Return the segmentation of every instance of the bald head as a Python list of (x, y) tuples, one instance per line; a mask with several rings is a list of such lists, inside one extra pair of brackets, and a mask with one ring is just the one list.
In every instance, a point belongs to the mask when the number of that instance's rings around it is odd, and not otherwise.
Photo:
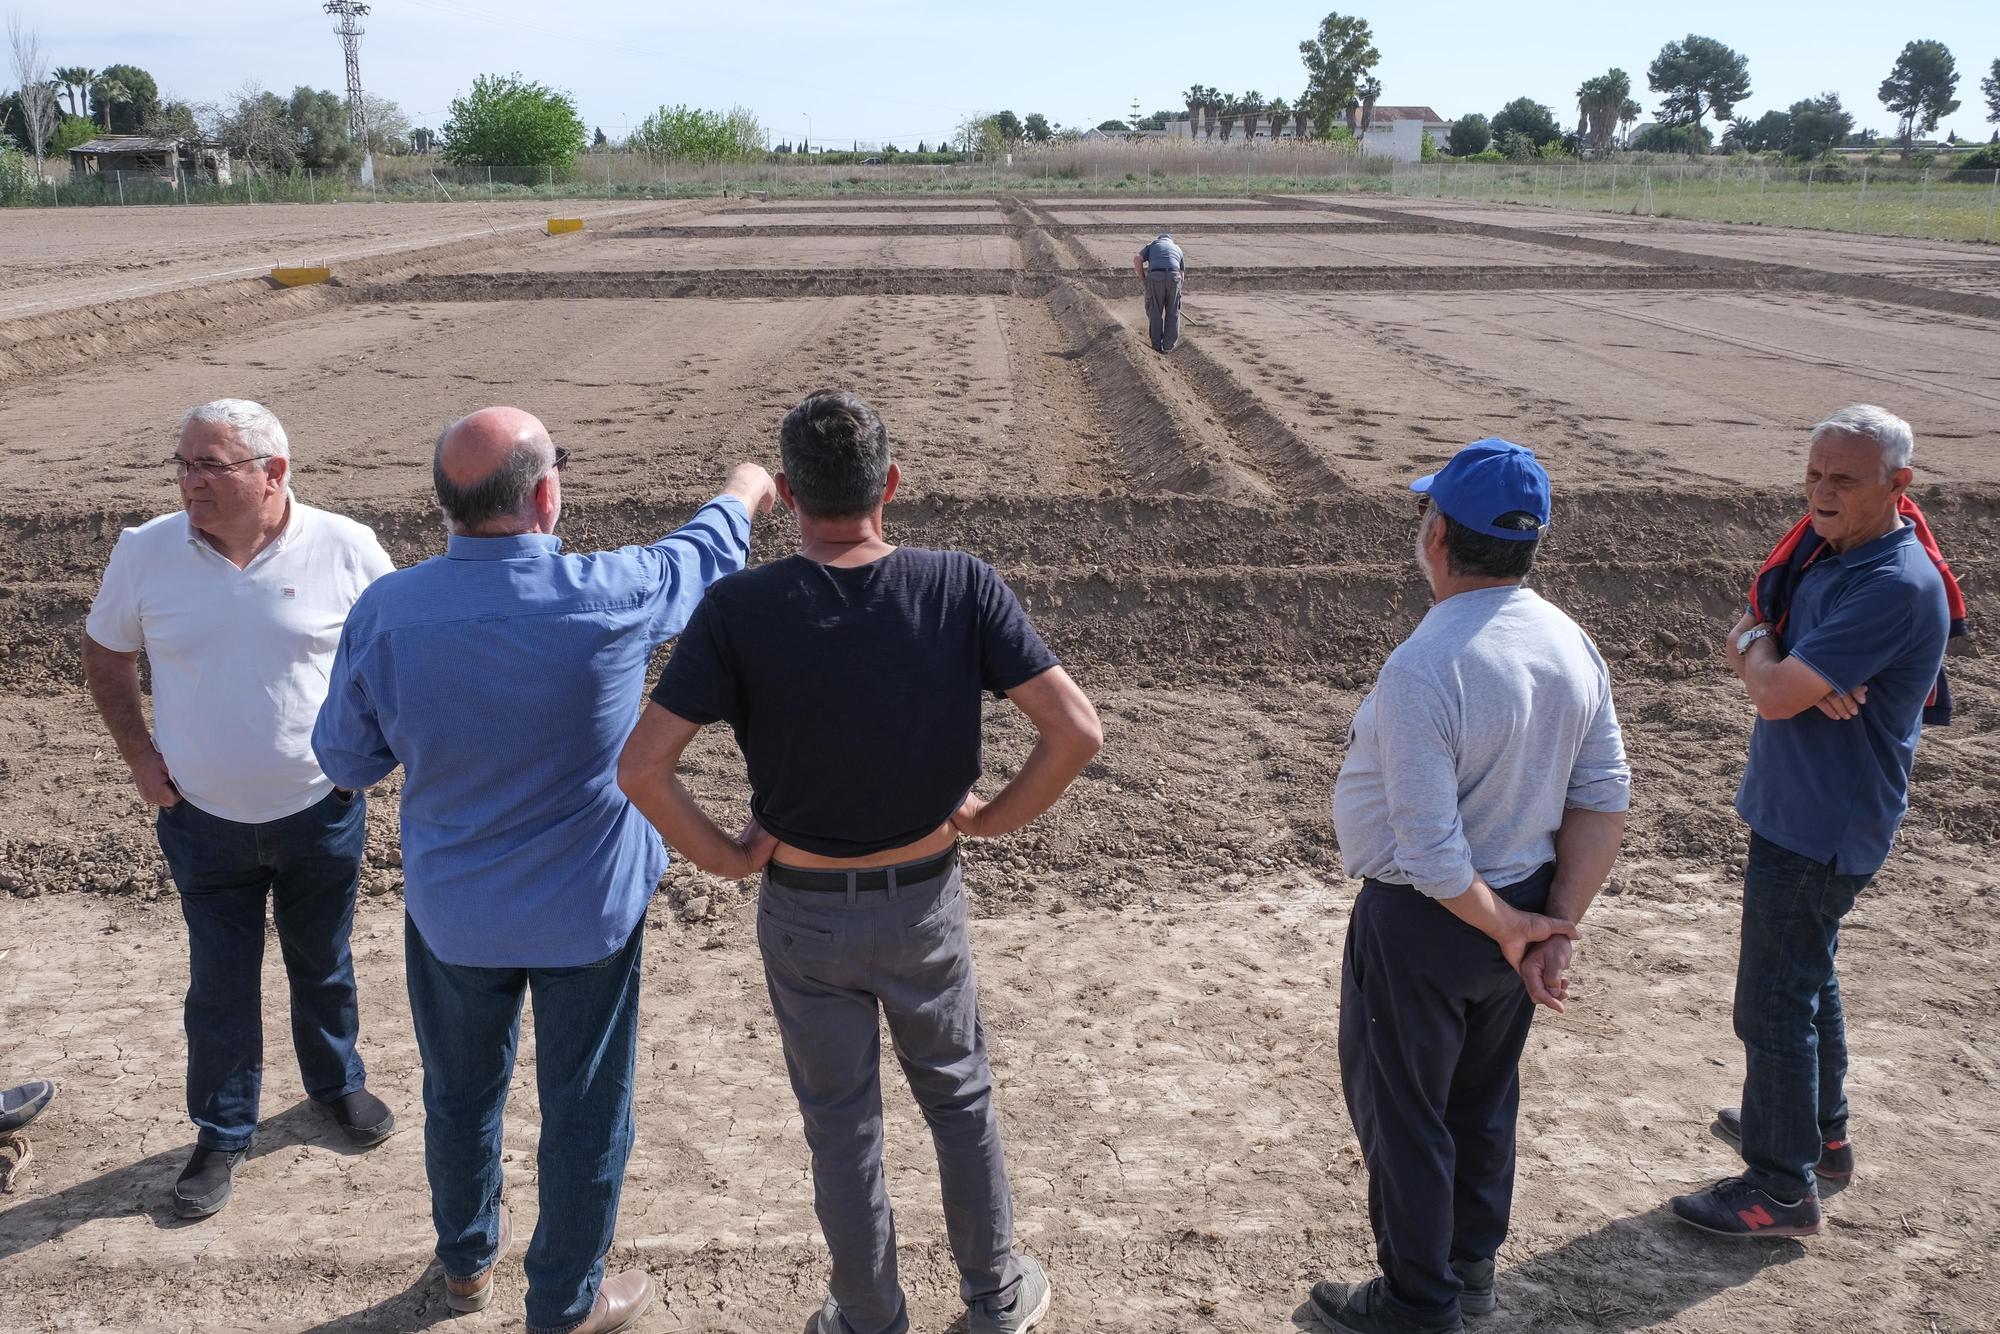
[[(448, 425), (438, 437), (434, 457), (434, 483), (440, 507), (456, 529), (468, 532), (505, 524), (509, 520), (535, 520), (540, 506), (538, 496), (545, 478), (554, 487), (555, 448), (545, 427), (537, 418), (521, 409), (501, 406), (482, 409)], [(552, 527), (554, 504), (551, 495), (548, 506)]]

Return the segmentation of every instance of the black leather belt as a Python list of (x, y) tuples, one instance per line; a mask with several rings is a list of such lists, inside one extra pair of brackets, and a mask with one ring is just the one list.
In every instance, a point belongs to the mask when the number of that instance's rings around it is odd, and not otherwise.
[(793, 868), (773, 862), (768, 865), (767, 874), (771, 883), (793, 890), (823, 893), (847, 893), (850, 879), (857, 891), (880, 891), (889, 888), (889, 872), (894, 870), (898, 886), (916, 884), (942, 877), (959, 861), (959, 846), (955, 843), (944, 852), (926, 861), (891, 867), (868, 868), (852, 872)]

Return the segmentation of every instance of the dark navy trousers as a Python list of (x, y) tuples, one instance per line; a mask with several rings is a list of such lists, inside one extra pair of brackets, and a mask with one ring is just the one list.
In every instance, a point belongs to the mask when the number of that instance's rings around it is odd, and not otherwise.
[[(1345, 1100), (1368, 1167), (1370, 1218), (1390, 1302), (1415, 1321), (1442, 1321), (1457, 1315), (1460, 1287), (1450, 1261), (1492, 1259), (1507, 1234), (1513, 1188), (1520, 1058), (1532, 1018), (1533, 1002), (1496, 943), (1414, 888), (1369, 881), (1357, 897), (1351, 917), (1342, 969), (1339, 1053)], [(1525, 881), (1495, 891), (1517, 909), (1543, 911), (1555, 870), (1552, 862)]]

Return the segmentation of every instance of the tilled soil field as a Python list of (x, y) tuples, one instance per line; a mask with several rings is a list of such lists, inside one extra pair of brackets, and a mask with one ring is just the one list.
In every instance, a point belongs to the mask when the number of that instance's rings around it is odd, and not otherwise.
[[(96, 721), (75, 666), (82, 621), (117, 530), (176, 503), (163, 467), (182, 408), (224, 394), (261, 398), (287, 420), (303, 499), (371, 522), (401, 564), (438, 552), (443, 533), (427, 501), (430, 441), (444, 420), (493, 401), (529, 407), (572, 449), (565, 536), (582, 548), (644, 539), (677, 523), (740, 457), (774, 462), (777, 418), (811, 388), (852, 385), (881, 408), (908, 482), (889, 514), (898, 541), (969, 548), (1002, 568), (1104, 716), (1109, 744), (1062, 807), (1016, 838), (969, 848), (967, 879), (1022, 1239), (1055, 1279), (1054, 1331), (1279, 1330), (1293, 1324), (1312, 1278), (1368, 1272), (1365, 1188), (1334, 1061), (1335, 987), (1349, 903), (1327, 810), (1349, 720), (1382, 661), (1427, 605), (1409, 562), (1409, 478), (1486, 433), (1535, 445), (1555, 474), (1558, 512), (1535, 584), (1585, 623), (1612, 662), (1636, 780), (1628, 855), (1586, 927), (1570, 1014), (1538, 1019), (1526, 1062), (1517, 1209), (1489, 1331), (1991, 1330), (2000, 1326), (2000, 1193), (1976, 1167), (2000, 1150), (2000, 937), (1991, 864), (2000, 827), (2000, 675), (1975, 639), (1952, 660), (1959, 721), (1926, 735), (1900, 848), (1850, 920), (1843, 956), (1860, 1170), (1819, 1239), (1742, 1248), (1681, 1229), (1660, 1206), (1735, 1161), (1706, 1126), (1741, 1086), (1741, 1052), (1728, 1023), (1745, 834), (1730, 810), (1750, 716), (1717, 648), (1756, 562), (1794, 516), (1809, 424), (1850, 400), (1881, 401), (1917, 426), (1919, 495), (1985, 626), (2000, 565), (2000, 311), (1982, 286), (1990, 254), (1933, 244), (1877, 267), (1765, 233), (1659, 226), (1586, 230), (1533, 211), (1349, 203), (1347, 199), (804, 201), (636, 209), (556, 239), (525, 232), (368, 257), (332, 287), (280, 294), (233, 281), (0, 325), (0, 445), (13, 465), (0, 596), (0, 1082), (47, 1074), (63, 1084), (13, 1194), (0, 1196), (0, 1330), (410, 1330), (445, 1318), (422, 1175), (420, 1070), (403, 993), (395, 776), (377, 792), (356, 932), (370, 1079), (413, 1131), (354, 1156), (299, 1091), (275, 950), (266, 959), (267, 1121), (227, 1212), (180, 1226), (166, 1200), (192, 1137), (180, 1104), (185, 937), (144, 810)], [(655, 904), (645, 986), (638, 1138), (612, 1264), (648, 1266), (667, 1298), (645, 1330), (790, 1330), (816, 1308), (824, 1275), (806, 1160), (756, 961), (750, 889), (674, 865)], [(944, 1331), (957, 1307), (927, 1134), (905, 1096), (890, 1096), (889, 1171), (916, 1328)], [(109, 241), (135, 254), (187, 255), (186, 212), (154, 211), (156, 235), (107, 210), (40, 219), (40, 249), (16, 227), (0, 253), (38, 254), (54, 276), (0, 279), (8, 299), (66, 298)], [(1128, 259), (1156, 225), (1174, 226), (1190, 256), (1187, 334), (1171, 358), (1151, 353)], [(533, 1041), (525, 1041), (506, 1132), (518, 1235), (534, 1223)], [(692, 777), (710, 802), (741, 801), (740, 760), (724, 738), (702, 739)], [(1030, 730), (1004, 705), (988, 711), (989, 784), (1026, 756)], [(518, 1246), (478, 1329), (520, 1329)], [(758, 560), (789, 551), (796, 533), (781, 519), (759, 531)]]

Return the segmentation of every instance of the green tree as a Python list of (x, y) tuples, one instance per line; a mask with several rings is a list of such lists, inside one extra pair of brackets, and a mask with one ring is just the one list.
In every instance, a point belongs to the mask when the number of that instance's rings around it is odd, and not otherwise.
[(1022, 121), (1010, 110), (1003, 110), (994, 117), (1002, 142), (1009, 144), (1017, 142), (1023, 137), (1024, 128)]
[(1124, 133), (1129, 132), (1130, 128), (1124, 120), (1110, 119), (1097, 124), (1096, 128), (1099, 132), (1108, 133)]
[(411, 123), (407, 115), (394, 100), (369, 93), (363, 93), (363, 121), (365, 126), (368, 152), (379, 154), (403, 154), (411, 151)]
[(86, 66), (58, 67), (54, 72), (54, 78), (60, 85), (69, 102), (69, 115), (82, 117), (84, 109), (83, 99), (96, 76), (95, 72)]
[(1803, 99), (1792, 104), (1788, 111), (1789, 135), (1783, 147), (1792, 156), (1809, 160), (1821, 158), (1844, 141), (1853, 129), (1854, 117), (1845, 111), (1837, 93), (1827, 92), (1816, 98)]
[(1954, 58), (1944, 44), (1933, 39), (1908, 42), (1901, 52), (1889, 76), (1882, 83), (1877, 94), (1884, 105), (1899, 116), (1898, 138), (1903, 158), (1907, 160), (1916, 131), (1933, 132), (1941, 119), (1961, 106), (1955, 95), (1958, 77)]
[(1989, 74), (1982, 79), (1981, 86), (1988, 109), (1987, 119), (1991, 122), (2000, 122), (2000, 57), (1993, 61)]
[(1493, 141), (1489, 119), (1481, 114), (1473, 113), (1465, 116), (1453, 123), (1447, 135), (1445, 150), (1454, 157), (1469, 157), (1485, 151)]
[(1656, 122), (1641, 129), (1631, 137), (1628, 146), (1631, 150), (1656, 153), (1679, 153), (1692, 156), (1707, 152), (1711, 143), (1711, 132), (1706, 125), (1692, 124), (1669, 124)]
[(1771, 110), (1753, 122), (1740, 120), (1733, 123), (1723, 136), (1722, 147), (1728, 151), (1760, 152), (1788, 150), (1793, 136), (1792, 117), (1787, 112)]
[(109, 131), (119, 133), (139, 133), (146, 121), (157, 112), (159, 105), (158, 85), (148, 71), (129, 64), (117, 64), (102, 69), (91, 86), (90, 115)]
[[(1650, 90), (1662, 95), (1660, 115), (1665, 124), (1701, 126), (1711, 111), (1720, 120), (1728, 120), (1735, 105), (1749, 95), (1751, 88), (1746, 58), (1713, 38), (1691, 34), (1683, 41), (1667, 42), (1648, 70)], [(1688, 143), (1706, 142), (1706, 132), (1688, 137)]]
[[(1562, 141), (1563, 133), (1550, 107), (1523, 96), (1510, 102), (1494, 115), (1490, 124), (1490, 133), (1495, 143), (1517, 135), (1538, 150), (1542, 144)], [(1509, 151), (1506, 145), (1502, 144), (1502, 151)]]
[(479, 75), (467, 96), (454, 99), (439, 139), (444, 158), (455, 165), (494, 165), (569, 168), (587, 141), (588, 132), (570, 95), (516, 75)]
[(359, 165), (363, 150), (350, 139), (345, 99), (329, 91), (302, 86), (295, 89), (287, 106), (287, 120), (296, 149), (297, 165), (316, 171), (340, 172)]
[(1367, 20), (1331, 12), (1322, 20), (1315, 38), (1300, 43), (1299, 50), (1308, 75), (1307, 87), (1295, 109), (1308, 115), (1315, 133), (1324, 138), (1330, 131), (1336, 118), (1344, 116), (1357, 99), (1357, 90), (1381, 58)]
[(1615, 140), (1620, 116), (1631, 95), (1631, 82), (1628, 74), (1620, 68), (1612, 68), (1604, 74), (1585, 80), (1577, 91), (1579, 115), (1578, 132), (1593, 153), (1602, 155), (1611, 148)]
[(1030, 141), (1039, 143), (1046, 142), (1054, 136), (1047, 118), (1042, 113), (1036, 112), (1028, 114), (1023, 123), (1022, 136)]
[(97, 128), (88, 118), (76, 115), (65, 114), (61, 118), (48, 149), (49, 157), (66, 159), (69, 150), (95, 137), (98, 132)]
[(646, 118), (628, 140), (629, 146), (661, 157), (684, 160), (743, 160), (764, 153), (762, 131), (753, 112), (741, 107), (722, 113), (679, 105), (660, 108)]

